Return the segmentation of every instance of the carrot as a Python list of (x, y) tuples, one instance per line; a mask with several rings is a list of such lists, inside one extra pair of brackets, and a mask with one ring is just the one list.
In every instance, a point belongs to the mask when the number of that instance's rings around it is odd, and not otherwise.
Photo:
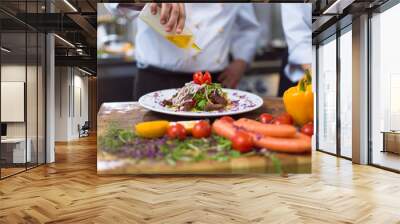
[(295, 136), (297, 131), (295, 127), (291, 125), (282, 125), (266, 124), (253, 120), (245, 118), (238, 119), (240, 120), (234, 122), (234, 125), (249, 131), (261, 134), (261, 135), (273, 137), (279, 137), (284, 138), (289, 137), (293, 137)]
[(223, 120), (216, 120), (212, 126), (213, 132), (218, 135), (222, 136), (231, 140), (235, 137), (235, 135), (238, 130), (242, 130), (251, 135), (253, 139), (253, 143), (260, 148), (264, 148), (268, 149), (272, 151), (292, 153), (298, 153), (307, 152), (311, 150), (311, 138), (301, 133), (295, 133), (294, 137), (288, 138), (282, 138), (266, 136), (262, 135), (262, 134), (244, 130), (239, 127), (237, 127), (233, 124)]
[(249, 133), (253, 138), (254, 145), (260, 148), (265, 148), (273, 151), (291, 153), (300, 153), (307, 152), (311, 151), (311, 138), (301, 133), (296, 133), (295, 137), (289, 138), (281, 138), (265, 136), (262, 136), (258, 134), (249, 132), (251, 133)]

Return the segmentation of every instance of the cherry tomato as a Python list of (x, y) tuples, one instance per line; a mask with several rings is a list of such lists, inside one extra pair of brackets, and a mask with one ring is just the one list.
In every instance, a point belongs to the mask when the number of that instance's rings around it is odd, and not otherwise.
[(231, 140), (232, 142), (232, 146), (234, 150), (244, 153), (249, 151), (252, 149), (253, 145), (253, 141), (251, 136), (245, 132), (243, 131), (237, 131), (233, 138)]
[(194, 83), (201, 85), (203, 82), (203, 76), (202, 72), (199, 71), (199, 72), (194, 73), (193, 75), (193, 79)]
[(210, 136), (211, 132), (211, 124), (210, 126), (209, 122), (203, 120), (198, 122), (194, 125), (194, 126), (192, 130), (192, 136), (196, 138), (202, 138)]
[(263, 123), (271, 123), (272, 119), (273, 121), (273, 117), (272, 115), (267, 113), (264, 113), (259, 116), (259, 120)]
[(289, 114), (285, 113), (283, 114), (282, 114), (275, 118), (272, 122), (272, 123), (277, 125), (286, 124), (292, 125), (293, 124), (293, 120), (291, 116)]
[(211, 74), (207, 71), (206, 71), (203, 76), (203, 80), (202, 78), (203, 83), (207, 84), (211, 84), (212, 80)]
[(285, 114), (284, 112), (282, 116), (286, 117), (285, 118), (285, 120), (286, 118), (289, 123), (290, 124), (294, 124), (294, 121), (292, 117), (289, 113), (285, 112)]
[(224, 117), (220, 118), (220, 120), (226, 121), (230, 123), (234, 122), (235, 121), (232, 117), (228, 116), (222, 116)]
[(302, 126), (304, 127), (301, 128), (301, 132), (304, 134), (309, 135), (307, 136), (312, 136), (313, 134), (313, 124), (314, 123), (310, 122), (308, 123)]
[(185, 139), (186, 137), (186, 131), (183, 125), (182, 125), (178, 123), (173, 125), (172, 125), (167, 128), (167, 136), (172, 139), (177, 138), (181, 140)]

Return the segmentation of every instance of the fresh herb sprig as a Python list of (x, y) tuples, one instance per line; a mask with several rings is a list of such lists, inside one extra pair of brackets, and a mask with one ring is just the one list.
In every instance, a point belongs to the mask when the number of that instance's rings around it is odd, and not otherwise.
[(133, 131), (128, 130), (117, 127), (119, 126), (115, 123), (111, 123), (106, 129), (106, 130), (105, 134), (99, 137), (99, 145), (103, 147), (106, 151), (114, 152), (119, 150), (123, 145), (127, 144), (132, 141), (136, 137)]
[(174, 164), (179, 161), (191, 162), (195, 162), (205, 160), (228, 161), (229, 159), (239, 157), (240, 153), (231, 149), (231, 143), (228, 139), (215, 135), (213, 135), (208, 138), (202, 138), (198, 139), (194, 138), (188, 138), (184, 140), (168, 140), (165, 145), (161, 146), (161, 151), (164, 153), (166, 161), (170, 164)]

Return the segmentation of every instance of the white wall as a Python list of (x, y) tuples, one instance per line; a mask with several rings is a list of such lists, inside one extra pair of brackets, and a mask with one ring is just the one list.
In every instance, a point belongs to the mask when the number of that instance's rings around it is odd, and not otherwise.
[[(28, 126), (28, 138), (29, 136), (31, 126), (36, 131), (36, 123), (37, 117), (36, 113), (31, 112), (36, 110), (37, 103), (36, 94), (36, 81), (31, 75), (36, 76), (36, 67), (28, 65), (26, 69), (25, 65), (12, 64), (7, 65), (1, 65), (1, 81), (6, 81), (4, 82), (11, 81), (26, 82), (25, 78), (26, 74), (26, 70), (27, 68), (28, 79), (27, 98), (27, 105), (30, 109), (27, 112), (27, 119), (29, 123)], [(25, 122), (12, 122), (7, 124), (7, 137), (25, 137)], [(8, 108), (1, 108), (2, 110), (6, 110)]]
[[(2, 65), (1, 68), (1, 81), (18, 81), (25, 82), (25, 75), (26, 73), (25, 68), (25, 64), (24, 66), (20, 65)], [(15, 123), (7, 123), (7, 137), (25, 137), (25, 123), (23, 122), (19, 122)], [(5, 110), (7, 108), (1, 108), (1, 110)]]
[(88, 78), (81, 72), (78, 69), (69, 67), (56, 67), (56, 80), (55, 87), (56, 85), (55, 98), (55, 124), (56, 130), (55, 137), (55, 141), (68, 141), (76, 139), (79, 137), (78, 129), (78, 125), (83, 125), (88, 119)]
[[(25, 134), (29, 140), (32, 158), (32, 162), (36, 162), (36, 158), (39, 158), (39, 164), (44, 162), (44, 150), (45, 145), (44, 138), (45, 133), (44, 128), (45, 123), (44, 118), (44, 101), (45, 97), (44, 94), (45, 90), (43, 89), (44, 83), (42, 69), (41, 67), (27, 65), (27, 67), (23, 64), (3, 64), (1, 67), (1, 82), (24, 82), (26, 85), (26, 105), (22, 109), (22, 113), (26, 112), (27, 118), (24, 122), (6, 122), (7, 126), (7, 138), (25, 138)], [(0, 110), (12, 110), (9, 108), (3, 108)], [(38, 152), (40, 156), (36, 156)], [(8, 96), (1, 96), (4, 97)]]
[(68, 97), (69, 87), (70, 83), (69, 68), (65, 67), (56, 67), (55, 70), (55, 141), (68, 141), (68, 132), (69, 127), (68, 123), (69, 117), (69, 95)]

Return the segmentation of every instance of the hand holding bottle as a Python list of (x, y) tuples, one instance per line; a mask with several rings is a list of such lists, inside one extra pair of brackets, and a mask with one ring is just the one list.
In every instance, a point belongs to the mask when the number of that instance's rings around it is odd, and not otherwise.
[(164, 27), (166, 32), (171, 32), (175, 31), (178, 35), (179, 34), (183, 31), (185, 23), (185, 19), (186, 19), (184, 3), (150, 3), (151, 12), (153, 15), (157, 14), (157, 11), (160, 10), (160, 22)]

